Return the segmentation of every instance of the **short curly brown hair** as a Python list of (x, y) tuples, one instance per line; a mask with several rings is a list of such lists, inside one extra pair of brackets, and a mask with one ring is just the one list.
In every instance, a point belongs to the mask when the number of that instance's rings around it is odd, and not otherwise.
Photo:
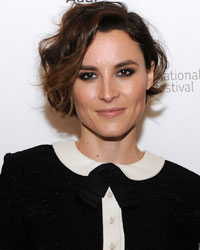
[(134, 41), (138, 43), (143, 53), (147, 70), (151, 68), (151, 63), (153, 60), (155, 64), (154, 75), (154, 83), (152, 87), (146, 91), (146, 95), (155, 95), (160, 93), (165, 89), (166, 85), (164, 81), (164, 73), (167, 67), (167, 60), (166, 55), (163, 49), (153, 38), (143, 18), (134, 12), (129, 12), (125, 4), (118, 2), (113, 2), (104, 1), (88, 4), (75, 4), (70, 7), (63, 16), (58, 30), (56, 34), (43, 40), (39, 44), (39, 52), (41, 59), (41, 65), (44, 72), (43, 76), (42, 85), (44, 91), (51, 105), (55, 110), (60, 112), (64, 115), (69, 114), (72, 116), (77, 114), (71, 102), (72, 90), (73, 84), (77, 77), (84, 56), (97, 31), (107, 32), (116, 29), (125, 31)]

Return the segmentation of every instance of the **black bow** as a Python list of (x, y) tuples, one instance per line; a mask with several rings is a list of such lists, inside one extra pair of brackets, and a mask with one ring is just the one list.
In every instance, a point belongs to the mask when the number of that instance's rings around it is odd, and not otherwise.
[(136, 182), (128, 178), (122, 171), (119, 167), (111, 163), (106, 163), (108, 164), (103, 164), (99, 166), (92, 170), (80, 186), (79, 192), (79, 196), (84, 202), (93, 207), (97, 207), (97, 206), (101, 199), (105, 194), (109, 186), (113, 192), (116, 199), (119, 205), (124, 208), (138, 204), (139, 200), (143, 198), (142, 192), (141, 188), (138, 193), (136, 186)]

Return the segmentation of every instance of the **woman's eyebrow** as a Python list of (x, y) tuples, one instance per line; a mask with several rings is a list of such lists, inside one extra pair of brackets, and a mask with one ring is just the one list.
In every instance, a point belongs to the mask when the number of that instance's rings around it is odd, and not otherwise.
[(97, 70), (97, 68), (93, 66), (87, 65), (89, 66), (85, 65), (81, 65), (80, 68), (80, 70)]
[(138, 63), (134, 61), (130, 60), (126, 60), (126, 61), (121, 62), (116, 65), (115, 64), (115, 68), (124, 67), (122, 66), (132, 65), (133, 64), (138, 66)]
[[(125, 60), (127, 61), (123, 61), (119, 63), (114, 66), (115, 68), (119, 68), (124, 66), (131, 65), (133, 64), (138, 66), (138, 63), (134, 61), (130, 60)], [(97, 67), (89, 65), (81, 65), (80, 70), (95, 70), (93, 71), (97, 70)]]

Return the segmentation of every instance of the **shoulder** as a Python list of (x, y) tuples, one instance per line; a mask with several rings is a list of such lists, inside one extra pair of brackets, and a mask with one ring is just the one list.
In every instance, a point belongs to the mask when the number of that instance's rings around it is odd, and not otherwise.
[(200, 176), (196, 173), (183, 166), (171, 161), (165, 159), (165, 163), (163, 167), (163, 172), (162, 172), (160, 181), (162, 185), (166, 187), (172, 195), (175, 195), (176, 199), (182, 200), (183, 201), (184, 200), (186, 204), (191, 205), (191, 210), (194, 206), (194, 210), (199, 209), (200, 209)]
[(199, 231), (200, 233), (200, 176), (196, 173), (192, 171), (185, 166), (183, 166), (169, 160), (165, 160), (163, 168), (160, 174), (160, 178), (158, 178), (160, 186), (159, 191), (162, 195), (164, 194), (165, 199), (167, 206), (172, 206), (176, 211), (177, 215), (185, 219), (185, 222), (188, 222), (187, 226), (190, 230), (195, 237), (199, 240), (200, 238)]
[(40, 145), (13, 153), (7, 153), (4, 157), (4, 161), (1, 172), (1, 176), (4, 176), (13, 174), (13, 176), (23, 174), (34, 171), (34, 170), (42, 167), (44, 168), (48, 163), (53, 156), (53, 148), (51, 145), (43, 144), (45, 145)]
[(28, 159), (36, 157), (38, 158), (38, 157), (42, 158), (44, 155), (48, 154), (51, 150), (52, 146), (47, 144), (43, 144), (45, 145), (40, 145), (36, 146), (26, 149), (12, 153), (8, 153), (5, 155), (5, 159), (21, 160)]
[(169, 160), (165, 160), (165, 163), (163, 167), (165, 174), (170, 176), (177, 181), (180, 180), (184, 182), (198, 182), (196, 183), (200, 184), (200, 175), (199, 175), (191, 170), (185, 166), (180, 165), (177, 163), (173, 162)]

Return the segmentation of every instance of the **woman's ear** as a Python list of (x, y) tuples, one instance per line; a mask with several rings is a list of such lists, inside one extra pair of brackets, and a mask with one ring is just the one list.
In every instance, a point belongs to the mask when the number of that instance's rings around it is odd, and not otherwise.
[(154, 75), (155, 63), (153, 60), (151, 63), (151, 68), (148, 70), (147, 75), (147, 86), (146, 90), (150, 89), (153, 85), (154, 83)]

